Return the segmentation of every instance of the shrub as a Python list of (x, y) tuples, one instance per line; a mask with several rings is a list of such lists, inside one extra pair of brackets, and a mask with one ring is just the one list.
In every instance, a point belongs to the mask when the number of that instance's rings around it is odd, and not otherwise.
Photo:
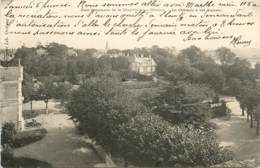
[(10, 165), (12, 165), (14, 161), (14, 159), (13, 154), (14, 156), (13, 150), (10, 146), (6, 144), (7, 145), (3, 145), (2, 147), (1, 156), (1, 165), (5, 167), (5, 166)]
[(221, 117), (229, 115), (231, 111), (230, 110), (227, 106), (225, 101), (223, 100), (222, 100), (219, 106), (216, 106), (212, 108), (212, 118), (217, 117)]
[(171, 166), (177, 163), (191, 165), (210, 165), (219, 163), (231, 159), (231, 156), (222, 149), (216, 141), (216, 137), (211, 132), (196, 128), (190, 125), (173, 125), (166, 121), (156, 114), (151, 113), (149, 109), (138, 102), (132, 97), (126, 93), (122, 86), (112, 78), (101, 77), (97, 79), (90, 79), (76, 91), (72, 95), (67, 107), (72, 118), (79, 123), (79, 128), (82, 133), (86, 133), (99, 144), (103, 146), (107, 152), (117, 153), (128, 161), (137, 165), (154, 166), (163, 161), (167, 164)]
[(20, 132), (15, 136), (14, 143), (14, 147), (16, 148), (24, 146), (29, 144), (40, 140), (45, 137), (46, 133), (47, 133), (46, 129), (38, 129), (36, 130), (32, 130), (28, 131)]
[(4, 145), (8, 145), (12, 147), (13, 146), (14, 138), (14, 137), (16, 133), (15, 128), (15, 124), (11, 122), (6, 122), (8, 123), (4, 123), (2, 127), (1, 141), (1, 145), (4, 146)]
[(143, 114), (135, 117), (127, 123), (121, 125), (120, 128), (116, 133), (118, 137), (118, 143), (120, 146), (121, 155), (129, 161), (138, 165), (146, 163), (147, 165), (142, 166), (153, 166), (162, 161), (164, 165), (171, 166), (176, 164), (189, 165), (201, 165), (206, 166), (221, 163), (232, 159), (232, 154), (228, 151), (219, 146), (214, 135), (210, 132), (206, 132), (195, 128), (191, 125), (187, 126), (182, 125), (178, 126), (171, 126), (168, 122), (164, 121), (158, 116), (151, 114)]
[(31, 120), (33, 121), (26, 122), (25, 126), (28, 127), (36, 127), (36, 128), (41, 126), (42, 124), (33, 119)]

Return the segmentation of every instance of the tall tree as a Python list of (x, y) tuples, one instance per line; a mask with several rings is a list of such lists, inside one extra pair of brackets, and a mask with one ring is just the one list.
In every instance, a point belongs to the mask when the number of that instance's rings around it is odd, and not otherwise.
[(245, 96), (245, 105), (247, 109), (247, 112), (250, 117), (250, 127), (253, 128), (253, 119), (254, 115), (253, 117), (254, 113), (253, 112), (255, 107), (257, 106), (259, 99), (258, 95), (256, 95), (255, 90), (251, 90), (247, 89), (246, 93), (242, 96)]
[(188, 48), (181, 50), (180, 55), (179, 53), (178, 57), (182, 57), (187, 58), (190, 62), (191, 64), (195, 63), (201, 59), (203, 57), (205, 57), (205, 53), (202, 51), (201, 50), (201, 49), (193, 45)]
[(46, 107), (46, 114), (49, 114), (49, 110), (48, 106), (49, 100), (50, 99), (52, 98), (55, 91), (54, 85), (53, 84), (53, 80), (52, 82), (49, 78), (45, 78), (44, 82), (43, 80), (42, 83), (39, 93), (40, 91), (41, 101), (42, 99), (45, 103)]
[(260, 127), (259, 129), (260, 125), (260, 104), (258, 104), (258, 105), (254, 112), (254, 116), (256, 121), (256, 135), (259, 135), (259, 131)]
[(216, 51), (216, 53), (222, 65), (229, 65), (233, 63), (236, 55), (228, 48), (224, 47), (220, 47), (222, 48), (218, 48)]
[(73, 84), (77, 84), (78, 80), (78, 76), (77, 78), (78, 72), (77, 67), (75, 61), (69, 61), (68, 63), (67, 61), (66, 70), (66, 76), (67, 80)]
[(205, 70), (201, 78), (202, 78), (202, 82), (205, 83), (209, 84), (215, 91), (220, 92), (222, 89), (225, 83), (225, 76), (221, 69), (217, 67), (213, 66), (213, 67), (205, 69)]

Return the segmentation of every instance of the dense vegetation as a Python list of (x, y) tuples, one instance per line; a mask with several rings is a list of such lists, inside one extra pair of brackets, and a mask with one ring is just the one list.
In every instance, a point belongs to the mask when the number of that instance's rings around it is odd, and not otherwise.
[[(34, 48), (22, 47), (17, 50), (14, 59), (9, 62), (1, 62), (5, 66), (15, 65), (21, 58), (21, 63), (24, 67), (24, 73), (23, 94), (27, 103), (36, 100), (43, 100), (46, 104), (46, 112), (48, 112), (48, 101), (52, 98), (60, 99), (66, 106), (69, 113), (81, 132), (92, 138), (114, 155), (119, 155), (124, 158), (127, 164), (128, 162), (139, 165), (143, 163), (150, 166), (182, 164), (187, 165), (210, 165), (220, 163), (232, 159), (230, 152), (220, 147), (208, 121), (212, 117), (227, 115), (229, 111), (226, 106), (225, 102), (220, 100), (220, 95), (228, 95), (235, 96), (239, 102), (243, 111), (242, 115), (247, 115), (252, 128), (257, 121), (256, 133), (259, 134), (259, 93), (257, 87), (256, 79), (260, 77), (260, 67), (258, 63), (253, 69), (248, 61), (237, 57), (230, 49), (222, 47), (213, 52), (203, 51), (195, 45), (176, 53), (173, 49), (156, 47), (128, 50), (111, 50), (97, 58), (98, 51), (94, 49), (79, 50), (55, 43), (51, 43), (45, 46), (39, 45)], [(158, 80), (160, 92), (154, 96), (148, 92), (136, 97), (129, 94), (131, 89), (125, 87), (122, 82), (134, 78), (139, 80), (151, 81), (152, 77), (147, 77), (131, 72), (129, 59), (125, 56), (131, 53), (142, 53), (146, 55), (150, 54), (157, 63), (156, 76)], [(108, 57), (107, 54), (115, 54), (123, 55), (118, 57)], [(211, 108), (217, 103), (217, 107)], [(81, 87), (75, 89), (76, 85)]]
[(219, 146), (213, 132), (199, 129), (190, 124), (171, 124), (152, 112), (149, 108), (136, 101), (121, 85), (115, 76), (109, 73), (95, 78), (91, 78), (84, 83), (78, 90), (74, 92), (67, 106), (71, 116), (78, 125), (80, 131), (87, 134), (98, 143), (102, 145), (108, 151), (115, 155), (119, 155), (125, 159), (126, 163), (131, 162), (129, 163), (146, 166), (155, 166), (159, 164), (171, 166), (176, 164), (189, 165), (202, 165), (204, 166), (221, 163), (232, 159), (232, 153)]
[[(41, 129), (23, 132), (16, 132), (15, 128), (15, 124), (11, 122), (7, 122), (2, 125), (1, 132), (1, 165), (5, 167), (23, 167), (23, 165), (16, 162), (21, 162), (21, 160), (26, 160), (25, 158), (15, 158), (13, 152), (14, 148), (18, 148), (37, 141), (41, 139), (45, 136), (47, 132), (45, 129)], [(36, 161), (31, 160), (35, 163), (39, 161), (34, 160)], [(27, 161), (29, 161), (30, 160), (28, 158)]]

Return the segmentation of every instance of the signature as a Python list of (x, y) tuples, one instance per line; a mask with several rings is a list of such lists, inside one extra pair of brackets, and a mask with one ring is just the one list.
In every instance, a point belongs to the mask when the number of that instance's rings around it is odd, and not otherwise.
[(242, 37), (243, 39), (242, 35), (241, 35), (237, 37), (233, 37), (233, 38), (230, 42), (230, 44), (234, 46), (235, 47), (241, 46), (246, 47), (250, 46), (252, 42), (252, 40), (243, 40)]

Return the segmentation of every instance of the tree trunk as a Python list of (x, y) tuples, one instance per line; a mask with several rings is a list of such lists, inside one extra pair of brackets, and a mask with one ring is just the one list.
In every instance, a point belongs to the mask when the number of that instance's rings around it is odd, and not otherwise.
[(48, 108), (48, 100), (46, 103), (46, 114), (48, 114), (49, 113)]
[(33, 104), (31, 99), (30, 104), (30, 108), (32, 114), (32, 104)]
[(128, 167), (128, 161), (126, 160), (124, 160), (124, 167)]
[(243, 107), (242, 108), (242, 116), (246, 115), (245, 114), (245, 111)]
[(250, 123), (250, 128), (253, 128), (253, 115), (251, 111), (250, 115), (251, 125)]
[(257, 121), (256, 134), (257, 135), (259, 135), (259, 129), (260, 121)]

